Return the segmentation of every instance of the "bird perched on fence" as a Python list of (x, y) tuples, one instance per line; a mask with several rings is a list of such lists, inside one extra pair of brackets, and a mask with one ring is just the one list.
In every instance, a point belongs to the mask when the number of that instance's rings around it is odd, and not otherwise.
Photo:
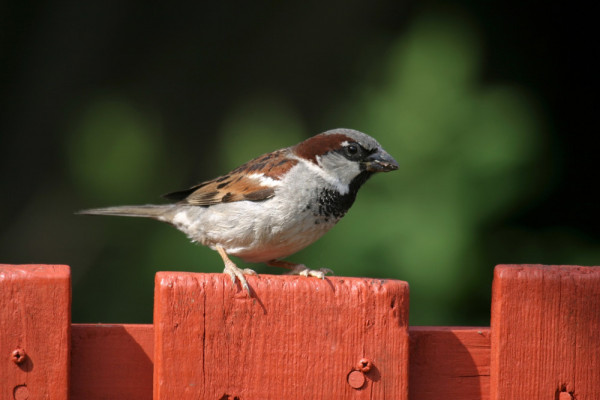
[(289, 268), (293, 274), (323, 278), (329, 269), (312, 270), (301, 264), (295, 264), (280, 260), (312, 244), (337, 223), (351, 207), (362, 184), (375, 173), (397, 170), (398, 164), (375, 139), (359, 131), (348, 129), (334, 129), (317, 135), (293, 146), (262, 155), (220, 177), (196, 185), (186, 190), (165, 194), (166, 198), (177, 202), (171, 204), (155, 205), (120, 206), (83, 210), (80, 214), (146, 217), (169, 223), (184, 233), (193, 241), (209, 247), (219, 253), (225, 265), (224, 272), (230, 276), (234, 285), (237, 277), (245, 290), (250, 292), (244, 274), (256, 274), (252, 269), (239, 269), (228, 256), (233, 255), (247, 262), (262, 262), (268, 265)]

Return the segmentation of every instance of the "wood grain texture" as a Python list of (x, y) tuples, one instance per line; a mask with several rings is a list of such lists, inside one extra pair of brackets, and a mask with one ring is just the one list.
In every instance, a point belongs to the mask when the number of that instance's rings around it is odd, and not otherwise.
[(430, 400), (449, 399), (472, 400), (489, 400), (490, 356), (490, 327), (411, 327), (409, 331), (410, 337), (410, 372), (409, 399), (414, 400)]
[(145, 400), (152, 398), (153, 361), (154, 325), (108, 324), (72, 324), (72, 342), (71, 400), (89, 400), (112, 399)]
[[(105, 324), (72, 324), (72, 347), (71, 400), (126, 398), (131, 400), (152, 398), (152, 381), (154, 329), (153, 325)], [(490, 327), (420, 327), (409, 327), (410, 347), (409, 398), (413, 400), (456, 399), (489, 400), (490, 336)]]
[(570, 399), (585, 400), (600, 399), (600, 267), (521, 265), (517, 266), (506, 265), (496, 267), (493, 286), (491, 328), (492, 332), (491, 379), (491, 399)]
[[(69, 355), (71, 316), (71, 292), (69, 267), (61, 265), (0, 265), (0, 399), (67, 399), (69, 384)], [(11, 353), (18, 348), (22, 349), (25, 355), (20, 364), (11, 360)]]
[[(255, 294), (251, 298), (224, 274), (205, 274), (160, 272), (156, 275), (154, 320), (155, 338), (154, 399), (319, 399), (373, 399), (378, 398), (407, 399), (409, 342), (407, 329), (408, 311), (408, 284), (400, 281), (334, 277), (323, 280), (293, 276), (263, 275), (247, 279)], [(359, 390), (352, 388), (347, 379), (362, 358), (370, 359), (374, 365), (365, 375), (365, 384)]]

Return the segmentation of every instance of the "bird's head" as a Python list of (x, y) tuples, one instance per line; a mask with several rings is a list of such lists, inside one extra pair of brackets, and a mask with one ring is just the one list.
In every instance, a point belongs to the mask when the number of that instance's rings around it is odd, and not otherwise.
[(339, 184), (357, 190), (373, 173), (392, 171), (398, 169), (398, 164), (381, 146), (375, 139), (359, 131), (348, 129), (333, 129), (312, 137), (292, 147), (294, 154), (312, 163), (326, 174), (338, 180)]

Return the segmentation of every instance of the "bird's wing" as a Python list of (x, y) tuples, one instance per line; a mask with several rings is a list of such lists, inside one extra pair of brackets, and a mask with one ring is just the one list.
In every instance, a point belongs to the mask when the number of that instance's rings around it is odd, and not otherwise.
[(287, 157), (289, 149), (283, 149), (257, 157), (227, 174), (209, 181), (204, 182), (185, 190), (169, 193), (163, 197), (196, 206), (207, 206), (244, 200), (251, 201), (262, 201), (274, 197), (275, 189), (280, 183), (281, 177), (299, 161)]

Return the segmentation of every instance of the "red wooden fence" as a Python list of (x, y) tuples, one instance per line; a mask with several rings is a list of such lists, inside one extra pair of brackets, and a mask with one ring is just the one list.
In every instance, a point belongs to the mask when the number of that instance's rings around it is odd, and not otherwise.
[(249, 277), (253, 298), (232, 285), (225, 275), (164, 272), (156, 274), (154, 325), (100, 324), (70, 324), (70, 272), (67, 266), (40, 265), (0, 266), (0, 399), (223, 399), (467, 399), (503, 399), (600, 400), (600, 267), (550, 266), (498, 266), (494, 274), (491, 327), (408, 327), (408, 285), (402, 281), (333, 277), (323, 281), (289, 276)]

